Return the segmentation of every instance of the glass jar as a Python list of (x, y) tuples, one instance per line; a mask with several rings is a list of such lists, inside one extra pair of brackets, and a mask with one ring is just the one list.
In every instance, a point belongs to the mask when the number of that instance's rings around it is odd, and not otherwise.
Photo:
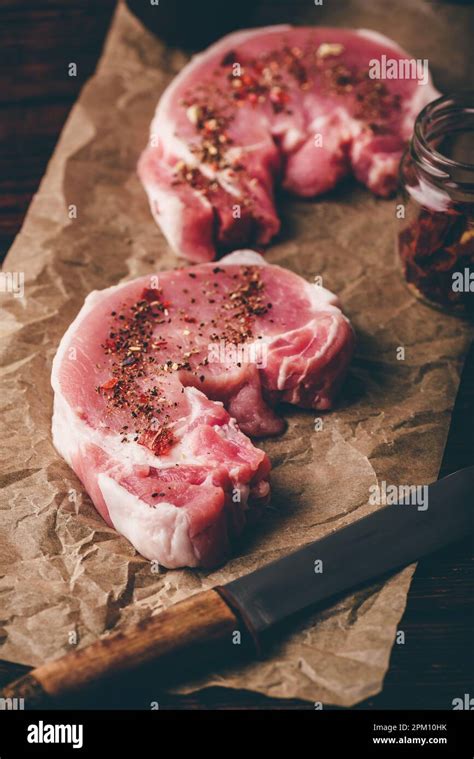
[(401, 188), (401, 202), (397, 207), (397, 248), (406, 281), (414, 293), (429, 303), (465, 315), (474, 316), (474, 92), (440, 97), (426, 106), (417, 117), (413, 137), (402, 159), (400, 168)]

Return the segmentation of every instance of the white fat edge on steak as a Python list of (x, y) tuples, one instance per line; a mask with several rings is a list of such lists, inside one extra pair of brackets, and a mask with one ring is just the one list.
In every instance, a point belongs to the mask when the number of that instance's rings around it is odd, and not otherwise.
[[(177, 194), (170, 194), (167, 189), (161, 189), (160, 185), (155, 181), (146, 182), (146, 187), (149, 198), (150, 207), (154, 218), (161, 226), (164, 235), (169, 244), (174, 250), (181, 250), (184, 227), (182, 223), (185, 206)], [(202, 194), (196, 194), (203, 206), (212, 209), (210, 201)]]
[(392, 49), (398, 54), (405, 54), (405, 52), (401, 46), (393, 40), (386, 36), (382, 33), (374, 30), (364, 28), (361, 28), (354, 30), (356, 35), (367, 39), (374, 42)]
[(186, 509), (180, 508), (164, 500), (151, 507), (129, 492), (108, 475), (101, 473), (98, 477), (98, 483), (112, 522), (116, 530), (130, 541), (136, 550), (148, 560), (154, 560), (168, 568), (176, 568), (184, 566), (196, 566), (200, 563), (193, 547), (189, 532), (189, 521)]
[[(152, 508), (130, 493), (106, 474), (99, 474), (98, 483), (115, 529), (129, 540), (139, 553), (147, 559), (156, 561), (169, 569), (199, 566), (201, 558), (194, 548), (189, 531), (189, 519), (187, 510), (165, 501), (159, 502)], [(248, 485), (239, 485), (241, 509), (246, 511), (250, 489)], [(212, 475), (210, 473), (203, 484), (210, 483)]]

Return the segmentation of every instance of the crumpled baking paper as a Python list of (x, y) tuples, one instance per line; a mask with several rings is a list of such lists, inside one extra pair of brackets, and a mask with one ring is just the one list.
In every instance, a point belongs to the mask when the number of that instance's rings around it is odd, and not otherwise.
[[(237, 545), (234, 558), (216, 572), (190, 570), (153, 572), (152, 566), (101, 520), (72, 471), (53, 449), (50, 432), (52, 394), (49, 382), (51, 362), (60, 339), (88, 292), (179, 263), (150, 216), (147, 200), (135, 173), (136, 160), (147, 139), (150, 120), (161, 91), (188, 59), (182, 51), (170, 49), (144, 29), (123, 5), (119, 4), (96, 75), (86, 85), (72, 111), (22, 229), (7, 258), (4, 271), (24, 275), (24, 298), (2, 291), (2, 463), (0, 521), (0, 658), (34, 666), (85, 645), (111, 630), (124, 629), (192, 593), (236, 577), (369, 513), (369, 487), (382, 480), (394, 484), (424, 484), (436, 478), (458, 384), (461, 361), (472, 333), (466, 323), (430, 309), (413, 298), (402, 280), (394, 252), (395, 202), (378, 200), (351, 182), (327, 197), (309, 202), (282, 197), (283, 233), (267, 252), (268, 261), (290, 268), (310, 280), (321, 275), (325, 286), (338, 293), (359, 337), (356, 355), (337, 408), (325, 415), (287, 408), (288, 430), (280, 438), (262, 443), (273, 463), (273, 498), (260, 524)], [(267, 659), (216, 674), (189, 686), (187, 690), (211, 684), (257, 691), (275, 697), (292, 697), (349, 706), (380, 691), (412, 575), (413, 565), (386, 581), (349, 597), (308, 619), (272, 649)], [(426, 3), (408, 3), (399, 15), (384, 3), (356, 3), (311, 9), (305, 14), (307, 22), (372, 27), (389, 34), (419, 57), (430, 57), (437, 86), (461, 76), (462, 17), (455, 46), (453, 28)], [(272, 22), (270, 7), (263, 6), (260, 22)], [(423, 22), (423, 38), (413, 27)]]

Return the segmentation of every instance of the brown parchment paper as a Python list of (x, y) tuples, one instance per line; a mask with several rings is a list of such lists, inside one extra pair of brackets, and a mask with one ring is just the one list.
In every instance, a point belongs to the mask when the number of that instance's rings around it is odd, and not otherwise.
[[(150, 216), (147, 201), (135, 173), (136, 160), (147, 139), (149, 124), (160, 92), (188, 59), (183, 52), (170, 50), (148, 32), (123, 6), (119, 6), (96, 75), (88, 82), (70, 116), (23, 227), (8, 256), (5, 271), (25, 273), (25, 297), (2, 293), (2, 463), (0, 523), (0, 658), (33, 666), (87, 644), (113, 629), (123, 629), (194, 592), (231, 579), (369, 513), (368, 488), (378, 481), (421, 485), (436, 478), (470, 330), (466, 324), (422, 305), (408, 293), (397, 269), (393, 252), (395, 202), (377, 200), (350, 182), (331, 196), (311, 202), (282, 198), (283, 234), (268, 250), (268, 261), (288, 267), (309, 279), (322, 274), (325, 285), (339, 294), (358, 335), (358, 350), (337, 409), (323, 416), (323, 429), (316, 431), (314, 413), (289, 409), (287, 434), (264, 445), (273, 463), (273, 499), (260, 524), (238, 544), (235, 557), (217, 572), (163, 571), (159, 574), (98, 516), (76, 477), (53, 449), (50, 434), (52, 395), (49, 383), (51, 362), (59, 340), (90, 291), (178, 263)], [(251, 689), (275, 697), (294, 697), (349, 706), (381, 690), (399, 620), (403, 612), (413, 566), (386, 582), (354, 595), (301, 624), (262, 661), (214, 675), (188, 688), (212, 684)], [(372, 27), (393, 37), (418, 57), (429, 57), (438, 87), (461, 84), (467, 43), (466, 9), (436, 11), (426, 3), (343, 3), (308, 9), (303, 17), (282, 11), (282, 5), (264, 7), (257, 22), (288, 21)], [(397, 359), (397, 348), (405, 349), (405, 359)]]

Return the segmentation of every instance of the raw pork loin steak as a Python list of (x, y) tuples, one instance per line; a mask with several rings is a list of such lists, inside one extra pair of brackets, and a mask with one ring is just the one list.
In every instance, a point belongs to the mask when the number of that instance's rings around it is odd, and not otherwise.
[(279, 400), (315, 409), (328, 409), (342, 381), (353, 350), (353, 332), (334, 295), (277, 266), (266, 265), (259, 253), (241, 250), (221, 260), (218, 265), (206, 264), (146, 277), (89, 295), (80, 313), (64, 335), (53, 363), (52, 380), (54, 391), (53, 437), (55, 446), (78, 475), (103, 518), (127, 538), (142, 555), (169, 568), (185, 566), (216, 566), (229, 554), (231, 539), (240, 534), (248, 518), (257, 515), (269, 497), (269, 459), (246, 437), (281, 433), (284, 425), (272, 408)]
[(192, 261), (214, 260), (217, 250), (251, 243), (265, 246), (280, 229), (273, 196), (275, 182), (298, 196), (316, 196), (333, 188), (349, 172), (379, 196), (389, 196), (396, 188), (399, 160), (420, 108), (439, 95), (429, 80), (422, 85), (415, 79), (371, 79), (371, 61), (409, 61), (407, 54), (390, 39), (372, 31), (278, 26), (233, 33), (191, 60), (162, 95), (152, 125), (149, 145), (140, 158), (138, 170), (155, 217), (172, 247)]

